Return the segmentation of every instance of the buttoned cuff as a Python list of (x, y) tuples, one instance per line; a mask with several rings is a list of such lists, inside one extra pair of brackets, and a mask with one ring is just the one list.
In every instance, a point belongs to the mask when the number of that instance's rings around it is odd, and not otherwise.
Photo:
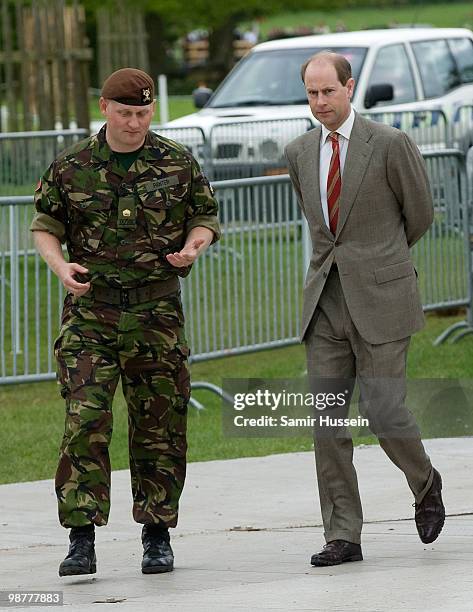
[(63, 223), (44, 213), (40, 212), (36, 212), (30, 226), (30, 231), (45, 231), (55, 236), (61, 243), (65, 243), (66, 240), (65, 227)]

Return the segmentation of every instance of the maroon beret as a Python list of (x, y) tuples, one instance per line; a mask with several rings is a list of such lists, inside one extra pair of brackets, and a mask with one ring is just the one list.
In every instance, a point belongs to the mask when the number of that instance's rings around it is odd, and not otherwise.
[(145, 72), (141, 70), (133, 68), (123, 68), (112, 73), (104, 82), (101, 93), (104, 98), (114, 100), (123, 104), (137, 106), (143, 106), (151, 104), (154, 99), (154, 84), (152, 78)]

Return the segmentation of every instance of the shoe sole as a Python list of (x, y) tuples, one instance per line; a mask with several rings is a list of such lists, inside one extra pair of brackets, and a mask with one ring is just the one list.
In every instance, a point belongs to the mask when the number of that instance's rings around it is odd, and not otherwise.
[(151, 574), (164, 573), (173, 571), (174, 567), (172, 566), (153, 566), (155, 567), (143, 568), (141, 570), (143, 574)]
[(96, 573), (96, 564), (94, 564), (90, 567), (90, 571), (84, 570), (84, 568), (72, 567), (74, 566), (64, 568), (59, 570), (59, 576), (61, 577), (75, 575), (87, 575)]
[(311, 562), (311, 565), (315, 567), (325, 567), (330, 566), (339, 565), (346, 562), (352, 562), (364, 560), (362, 555), (351, 555), (353, 556), (343, 559), (342, 561), (334, 562), (323, 561)]

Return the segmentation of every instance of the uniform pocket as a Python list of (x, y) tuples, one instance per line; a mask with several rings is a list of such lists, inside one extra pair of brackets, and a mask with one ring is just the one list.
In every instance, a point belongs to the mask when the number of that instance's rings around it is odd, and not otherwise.
[(150, 192), (146, 192), (139, 195), (143, 208), (148, 233), (154, 249), (163, 255), (181, 249), (184, 239), (185, 215), (186, 204), (185, 197), (185, 190), (176, 189), (181, 186), (176, 186)]
[(112, 196), (99, 193), (90, 195), (75, 193), (69, 193), (68, 197), (70, 205), (70, 215), (69, 222), (70, 228), (69, 235), (71, 242), (87, 252), (94, 252), (98, 251), (105, 229), (108, 224), (113, 200)]

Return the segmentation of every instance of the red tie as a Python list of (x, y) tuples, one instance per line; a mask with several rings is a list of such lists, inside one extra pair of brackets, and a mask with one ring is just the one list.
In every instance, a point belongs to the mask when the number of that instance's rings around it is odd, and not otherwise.
[(332, 153), (327, 182), (327, 198), (329, 218), (329, 225), (331, 231), (335, 236), (339, 214), (339, 205), (341, 186), (340, 162), (338, 133), (334, 132), (329, 134), (332, 146)]

